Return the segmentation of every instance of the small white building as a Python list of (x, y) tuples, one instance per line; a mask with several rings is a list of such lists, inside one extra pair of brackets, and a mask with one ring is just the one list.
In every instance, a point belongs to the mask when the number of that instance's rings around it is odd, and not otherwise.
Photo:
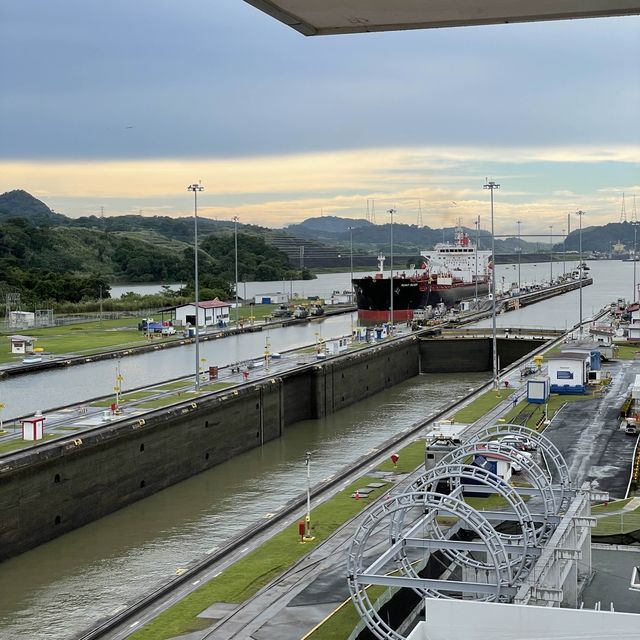
[(547, 355), (546, 358), (548, 365), (548, 374), (550, 381), (550, 392), (564, 394), (580, 394), (585, 392), (587, 383), (589, 378), (590, 364), (591, 359), (589, 353), (567, 352), (561, 353), (552, 353)]
[(254, 296), (254, 304), (287, 304), (289, 300), (289, 296), (284, 293), (276, 292), (278, 293), (272, 293), (258, 294)]
[(29, 353), (33, 353), (34, 344), (37, 340), (37, 338), (27, 336), (19, 335), (10, 336), (11, 346), (11, 353), (23, 355)]
[[(229, 321), (231, 304), (217, 299), (199, 302), (198, 317), (198, 326), (225, 326)], [(188, 325), (195, 326), (196, 320), (196, 313), (195, 302), (180, 306), (175, 308), (175, 320), (177, 325)]]
[(325, 345), (326, 355), (337, 355), (347, 352), (350, 339), (346, 337), (340, 337), (326, 340)]
[(635, 307), (631, 312), (631, 320), (628, 329), (628, 342), (640, 342), (640, 308)]

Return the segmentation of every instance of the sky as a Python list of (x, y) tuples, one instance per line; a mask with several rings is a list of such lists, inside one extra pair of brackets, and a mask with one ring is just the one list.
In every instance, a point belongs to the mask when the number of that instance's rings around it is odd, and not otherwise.
[(632, 218), (634, 191), (640, 204), (640, 16), (307, 38), (239, 0), (111, 0), (99, 3), (76, 0), (3, 0), (0, 6), (0, 192), (22, 188), (68, 216), (127, 214), (193, 216), (193, 197), (186, 186), (202, 181), (198, 215), (280, 228), (320, 214), (362, 218), (373, 199), (378, 223), (388, 220), (387, 209), (395, 208), (397, 221), (415, 224), (421, 211), (424, 224), (437, 227), (461, 221), (470, 228), (478, 214), (485, 229), (489, 222), (489, 192), (481, 188), (488, 177), (501, 185), (495, 193), (496, 233), (515, 233), (518, 218), (524, 234), (558, 232), (567, 227), (567, 213), (586, 210), (584, 225), (619, 221), (625, 192), (627, 220)]

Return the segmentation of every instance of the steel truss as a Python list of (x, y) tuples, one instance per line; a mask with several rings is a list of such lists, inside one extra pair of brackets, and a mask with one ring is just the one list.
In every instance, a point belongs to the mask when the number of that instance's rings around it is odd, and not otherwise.
[[(415, 479), (405, 491), (376, 505), (366, 514), (351, 543), (347, 561), (348, 583), (352, 600), (362, 619), (379, 640), (405, 640), (405, 636), (390, 626), (376, 610), (379, 591), (367, 589), (374, 586), (410, 589), (421, 597), (510, 602), (547, 585), (540, 582), (537, 564), (544, 562), (547, 574), (553, 558), (579, 557), (580, 553), (548, 554), (566, 525), (565, 520), (575, 521), (578, 501), (582, 514), (590, 498), (572, 488), (566, 463), (558, 450), (548, 438), (520, 425), (496, 424), (473, 435), (470, 441), (447, 453), (435, 467)], [(530, 486), (514, 487), (496, 474), (470, 463), (476, 455), (507, 460), (518, 465)], [(518, 449), (498, 439), (509, 435), (525, 437), (537, 447), (544, 466)], [(478, 511), (466, 502), (470, 495), (494, 494), (500, 497), (500, 506), (494, 510)], [(437, 578), (425, 577), (438, 563), (442, 568)], [(512, 524), (509, 534), (497, 529), (503, 523)], [(561, 585), (550, 586), (556, 603)], [(566, 548), (566, 535), (561, 539)], [(529, 498), (535, 509), (527, 505)]]

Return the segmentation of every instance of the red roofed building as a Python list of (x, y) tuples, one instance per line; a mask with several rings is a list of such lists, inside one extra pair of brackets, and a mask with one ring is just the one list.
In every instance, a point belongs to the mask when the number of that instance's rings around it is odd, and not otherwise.
[[(217, 297), (213, 300), (199, 302), (198, 317), (198, 326), (223, 326), (229, 323), (231, 304), (221, 301)], [(196, 320), (196, 311), (195, 302), (190, 304), (179, 306), (175, 308), (175, 318), (176, 324), (195, 326)]]

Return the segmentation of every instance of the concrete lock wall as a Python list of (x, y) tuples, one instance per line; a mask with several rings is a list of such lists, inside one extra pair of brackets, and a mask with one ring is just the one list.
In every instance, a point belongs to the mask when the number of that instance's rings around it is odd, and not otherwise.
[(279, 437), (286, 427), (302, 420), (322, 417), (419, 374), (418, 338), (412, 336), (395, 342), (300, 368), (282, 375), (145, 415), (143, 419), (128, 420), (105, 426), (59, 444), (49, 444), (11, 456), (0, 463), (0, 503), (4, 506), (0, 523), (0, 561), (16, 555), (207, 469), (245, 451)]
[[(490, 371), (492, 367), (492, 342), (491, 338), (480, 338), (420, 339), (420, 373), (449, 373)], [(497, 348), (501, 368), (508, 366), (523, 357), (544, 342), (543, 340), (506, 338), (497, 338)]]

